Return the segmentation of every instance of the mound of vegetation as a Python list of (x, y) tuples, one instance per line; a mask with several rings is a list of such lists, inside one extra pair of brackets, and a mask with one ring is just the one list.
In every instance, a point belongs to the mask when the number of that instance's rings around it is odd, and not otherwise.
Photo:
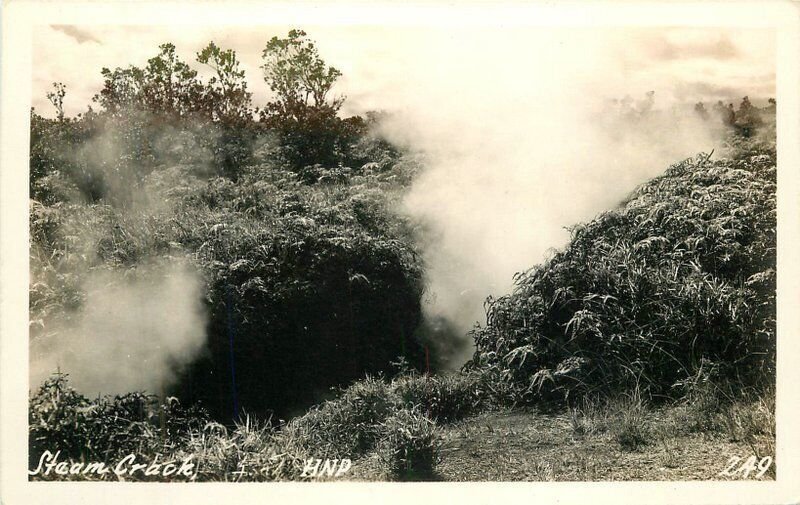
[(31, 113), (31, 340), (33, 348), (48, 348), (87, 304), (86, 280), (98, 272), (106, 272), (105, 280), (119, 285), (146, 272), (154, 261), (188, 261), (201, 273), (208, 316), (207, 341), (203, 354), (187, 369), (176, 364), (178, 381), (171, 392), (186, 402), (200, 401), (218, 421), (232, 422), (243, 411), (266, 416), (272, 413), (285, 416), (323, 398), (333, 386), (344, 385), (369, 373), (391, 373), (390, 362), (401, 355), (420, 368), (425, 356), (414, 334), (420, 319), (422, 268), (407, 222), (391, 210), (419, 165), (410, 157), (404, 157), (370, 131), (374, 116), (341, 119), (337, 113), (344, 99), (327, 96), (339, 71), (324, 64), (303, 32), (292, 31), (286, 39), (271, 39), (264, 52), (264, 76), (277, 96), (262, 109), (254, 108), (235, 54), (210, 43), (196, 58), (213, 69), (216, 75), (204, 83), (169, 43), (143, 68), (103, 69), (104, 87), (94, 100), (100, 108), (72, 118), (63, 116), (64, 87), (58, 84), (49, 96), (59, 114), (53, 120)]
[[(358, 183), (305, 186), (294, 175), (260, 166), (236, 184), (224, 178), (195, 181), (193, 187), (172, 187), (164, 212), (138, 212), (103, 204), (34, 204), (31, 211), (33, 288), (31, 293), (32, 339), (59, 338), (49, 334), (80, 311), (85, 300), (84, 283), (89, 275), (100, 270), (117, 273), (120, 282), (148, 267), (151, 257), (190, 257), (203, 273), (209, 317), (207, 351), (187, 372), (174, 392), (186, 401), (200, 400), (219, 418), (232, 418), (240, 408), (259, 413), (278, 412), (285, 416), (287, 408), (299, 408), (318, 399), (318, 395), (367, 373), (389, 372), (391, 360), (403, 355), (421, 367), (423, 355), (413, 333), (419, 322), (422, 285), (420, 263), (403, 222), (388, 211), (391, 177), (403, 168), (371, 177), (352, 177)], [(231, 368), (235, 366), (236, 382), (231, 384)], [(192, 179), (183, 175), (182, 184)]]
[[(301, 408), (310, 405), (331, 387), (346, 384), (369, 373), (389, 372), (391, 361), (402, 355), (421, 366), (422, 352), (413, 334), (419, 322), (422, 284), (420, 263), (403, 222), (390, 215), (385, 197), (391, 191), (382, 180), (388, 174), (349, 185), (332, 184), (308, 189), (293, 177), (276, 186), (259, 177), (247, 177), (236, 187), (222, 180), (206, 186), (198, 196), (207, 206), (191, 204), (191, 213), (199, 213), (201, 221), (181, 220), (188, 230), (203, 230), (198, 238), (195, 231), (177, 238), (179, 242), (196, 244), (197, 256), (208, 278), (207, 299), (211, 309), (207, 357), (194, 364), (184, 384), (193, 391), (191, 397), (216, 406), (223, 397), (227, 405), (236, 409), (233, 402), (252, 413), (276, 412), (286, 416), (286, 407)], [(219, 377), (230, 377), (232, 365), (236, 370), (235, 384)], [(247, 198), (252, 202), (245, 210), (239, 208)]]
[(587, 224), (574, 227), (570, 244), (542, 265), (518, 276), (512, 294), (488, 302), (486, 326), (474, 331), (476, 351), (470, 367), (494, 369), (521, 399), (563, 399), (569, 396), (629, 390), (637, 385), (654, 397), (683, 397), (687, 386), (699, 380), (732, 381), (744, 387), (768, 385), (775, 377), (776, 207), (776, 164), (774, 151), (739, 152), (734, 159), (713, 159), (707, 154), (671, 166), (665, 174), (640, 187), (618, 210), (607, 212)]

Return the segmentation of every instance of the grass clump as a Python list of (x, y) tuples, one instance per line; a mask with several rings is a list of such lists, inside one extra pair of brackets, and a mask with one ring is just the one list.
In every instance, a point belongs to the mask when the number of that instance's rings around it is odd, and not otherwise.
[(436, 435), (436, 426), (434, 422), (417, 409), (402, 409), (397, 411), (382, 423), (382, 436), (378, 450), (387, 466), (391, 476), (398, 480), (427, 480), (433, 477), (433, 472), (437, 454)]
[(773, 389), (766, 392), (756, 395), (749, 395), (732, 403), (728, 408), (723, 418), (726, 433), (730, 440), (745, 442), (750, 448), (754, 457), (760, 461), (764, 458), (769, 457), (773, 458), (773, 462), (765, 474), (774, 479), (776, 475), (775, 452), (776, 429), (775, 406), (775, 393)]
[(634, 451), (651, 442), (651, 432), (646, 421), (646, 407), (638, 390), (634, 390), (630, 393), (621, 395), (616, 401), (614, 405), (615, 414), (611, 429), (614, 438), (622, 450)]
[(460, 373), (452, 373), (438, 376), (420, 375), (413, 375), (397, 378), (392, 385), (394, 390), (403, 404), (407, 407), (420, 409), (426, 416), (440, 424), (447, 424), (464, 418), (489, 408), (492, 402), (488, 388), (490, 379), (485, 375), (477, 371)]
[(652, 442), (654, 432), (650, 424), (651, 410), (637, 388), (629, 392), (621, 393), (613, 397), (585, 397), (575, 406), (569, 408), (569, 417), (573, 435), (578, 438), (601, 435), (609, 435), (623, 451), (635, 451)]
[(245, 418), (230, 428), (215, 422), (207, 424), (203, 429), (190, 433), (185, 444), (178, 455), (182, 457), (192, 456), (198, 466), (197, 481), (268, 481), (303, 480), (302, 472), (305, 455), (300, 449), (283, 438), (275, 427), (268, 423), (261, 423), (246, 415)]
[(583, 397), (577, 405), (569, 408), (569, 417), (573, 435), (579, 438), (606, 433), (611, 423), (610, 409), (607, 400), (598, 398), (592, 399), (588, 397)]
[(389, 387), (384, 381), (374, 378), (366, 378), (345, 389), (339, 397), (311, 408), (307, 413), (289, 422), (282, 430), (282, 437), (309, 452), (318, 458), (353, 458), (364, 454), (374, 448), (380, 436), (380, 425), (397, 407), (397, 402)]

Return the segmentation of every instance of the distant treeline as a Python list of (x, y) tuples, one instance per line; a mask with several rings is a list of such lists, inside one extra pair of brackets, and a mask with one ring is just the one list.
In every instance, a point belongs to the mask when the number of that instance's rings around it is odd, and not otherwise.
[[(728, 128), (733, 132), (742, 137), (750, 137), (761, 127), (773, 123), (777, 105), (775, 98), (768, 98), (766, 107), (760, 108), (755, 106), (748, 96), (744, 96), (736, 110), (733, 103), (726, 104), (720, 99), (712, 106), (711, 110), (707, 109), (705, 103), (701, 101), (694, 104), (693, 108), (695, 115), (704, 121)], [(654, 91), (648, 91), (643, 99), (637, 100), (628, 95), (621, 99), (613, 99), (608, 102), (607, 110), (613, 111), (625, 120), (634, 120), (649, 115), (654, 109), (656, 100)]]
[(743, 136), (748, 137), (752, 135), (756, 129), (765, 124), (764, 115), (772, 115), (773, 121), (776, 110), (776, 101), (773, 97), (768, 99), (769, 106), (762, 110), (753, 105), (748, 96), (744, 96), (737, 111), (731, 102), (727, 106), (720, 100), (714, 104), (711, 113), (706, 109), (703, 102), (698, 102), (694, 107), (694, 111), (704, 120), (710, 120), (713, 118), (721, 122), (726, 126), (734, 128)]

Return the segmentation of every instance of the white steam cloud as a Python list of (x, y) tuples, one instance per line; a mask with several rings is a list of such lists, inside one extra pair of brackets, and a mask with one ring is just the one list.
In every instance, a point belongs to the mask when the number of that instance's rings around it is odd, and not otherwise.
[(152, 265), (137, 267), (135, 276), (125, 277), (116, 272), (96, 271), (87, 276), (83, 287), (86, 297), (81, 309), (52, 338), (31, 341), (31, 385), (35, 387), (55, 371), (69, 374), (70, 384), (85, 394), (119, 394), (141, 389), (155, 394), (173, 382), (181, 368), (194, 360), (205, 345), (205, 310), (202, 304), (203, 286), (197, 273), (188, 266), (161, 261)]
[[(110, 122), (85, 145), (62, 144), (54, 147), (57, 152), (102, 182), (104, 201), (88, 206), (90, 219), (95, 219), (95, 226), (86, 226), (77, 213), (60, 224), (59, 232), (70, 246), (71, 257), (83, 257), (84, 261), (64, 262), (68, 267), (61, 273), (64, 277), (81, 279), (75, 289), (81, 294), (78, 308), (62, 307), (37, 322), (38, 334), (30, 339), (30, 387), (33, 392), (55, 372), (68, 374), (70, 386), (85, 395), (116, 394), (137, 391), (159, 394), (176, 381), (182, 369), (193, 362), (205, 347), (207, 315), (203, 300), (205, 293), (203, 276), (179, 248), (162, 255), (152, 250), (142, 249), (144, 255), (134, 267), (111, 267), (97, 256), (102, 241), (113, 243), (115, 233), (142, 232), (136, 229), (160, 215), (173, 213), (174, 209), (166, 194), (170, 189), (193, 183), (177, 161), (188, 152), (192, 154), (195, 168), (211, 166), (211, 153), (195, 145), (192, 138), (165, 125), (158, 133), (152, 155), (154, 171), (139, 181), (137, 175), (145, 173), (145, 167), (124, 160), (129, 125)], [(32, 285), (53, 283), (53, 267), (32, 263)], [(81, 207), (84, 197), (73, 189), (71, 199)], [(35, 255), (32, 262), (50, 263), (46, 256)]]
[[(461, 349), (450, 350), (453, 367), (465, 362), (471, 352), (464, 333), (484, 319), (483, 303), (487, 295), (501, 295), (510, 291), (513, 275), (542, 262), (548, 249), (564, 246), (569, 236), (565, 228), (618, 205), (636, 186), (664, 171), (672, 162), (715, 148), (714, 131), (681, 103), (681, 113), (672, 99), (659, 101), (659, 90), (670, 89), (674, 82), (629, 82), (623, 76), (631, 41), (615, 32), (580, 30), (543, 30), (537, 33), (493, 32), (488, 36), (466, 31), (438, 35), (427, 44), (431, 50), (403, 69), (412, 69), (402, 82), (423, 84), (399, 86), (391, 102), (399, 105), (384, 127), (390, 139), (422, 150), (428, 167), (414, 183), (401, 210), (422, 223), (428, 294), (424, 309), (430, 321), (444, 321), (463, 338)], [(611, 98), (622, 98), (629, 94), (634, 97), (629, 106), (612, 105)], [(647, 96), (648, 91), (655, 91), (655, 105)]]

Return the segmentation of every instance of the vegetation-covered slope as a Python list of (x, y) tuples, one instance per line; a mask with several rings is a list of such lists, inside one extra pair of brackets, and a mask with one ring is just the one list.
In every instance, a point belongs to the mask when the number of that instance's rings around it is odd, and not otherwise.
[[(187, 403), (199, 401), (219, 420), (231, 422), (244, 412), (287, 416), (328, 395), (331, 387), (349, 383), (369, 373), (391, 372), (391, 362), (401, 356), (421, 368), (425, 355), (414, 334), (420, 320), (422, 269), (408, 223), (392, 209), (418, 165), (412, 157), (404, 157), (370, 131), (371, 117), (339, 118), (340, 99), (325, 99), (332, 82), (303, 84), (283, 72), (305, 65), (336, 80), (336, 71), (326, 68), (300, 32), (292, 32), (288, 39), (274, 39), (264, 58), (277, 68), (267, 72), (277, 92), (276, 100), (255, 113), (234, 53), (210, 44), (197, 58), (219, 72), (217, 76), (203, 83), (168, 43), (144, 68), (104, 69), (104, 87), (95, 100), (101, 108), (72, 118), (62, 115), (63, 86), (49, 96), (60, 113), (53, 120), (31, 113), (31, 344), (33, 357), (57, 348), (76, 359), (78, 371), (92, 368), (68, 337), (106, 339), (142, 339), (142, 346), (170, 344), (169, 328), (157, 338), (148, 335), (155, 325), (139, 331), (108, 325), (106, 330), (81, 327), (80, 321), (96, 301), (113, 304), (108, 295), (145, 281), (154, 265), (189, 263), (198, 273), (204, 316), (202, 326), (191, 329), (203, 342), (199, 351), (175, 348), (175, 362), (164, 363), (172, 383), (167, 391)], [(133, 324), (144, 317), (120, 299), (103, 319), (126, 319)], [(170, 311), (170, 299), (154, 309), (165, 322), (183, 317)], [(278, 50), (281, 44), (289, 44), (288, 56)], [(302, 86), (313, 86), (310, 101)]]
[(477, 349), (471, 366), (497, 369), (522, 397), (531, 397), (620, 390), (638, 385), (656, 396), (680, 397), (687, 391), (681, 387), (699, 378), (731, 379), (743, 385), (761, 385), (774, 379), (775, 354), (776, 170), (774, 151), (738, 151), (734, 159), (713, 159), (705, 154), (674, 165), (663, 175), (640, 187), (618, 210), (607, 212), (589, 223), (574, 227), (570, 244), (544, 264), (518, 276), (512, 294), (489, 302), (486, 326), (474, 332)]
[[(623, 206), (575, 229), (573, 242), (549, 261), (520, 276), (513, 294), (490, 303), (487, 326), (475, 331), (477, 350), (466, 370), (452, 375), (430, 376), (407, 370), (392, 381), (371, 378), (355, 382), (332, 399), (277, 427), (261, 426), (248, 418), (232, 429), (208, 421), (202, 410), (186, 410), (173, 402), (159, 407), (156, 398), (133, 395), (91, 401), (71, 391), (63, 379), (51, 380), (35, 395), (31, 407), (32, 460), (55, 443), (64, 449), (63, 459), (114, 458), (136, 443), (140, 454), (164, 454), (168, 460), (193, 456), (201, 469), (197, 479), (275, 480), (303, 478), (303, 463), (308, 457), (353, 458), (353, 479), (471, 479), (462, 466), (478, 453), (502, 479), (718, 478), (724, 462), (711, 454), (758, 457), (768, 477), (775, 475), (771, 460), (763, 459), (774, 454), (775, 268), (775, 151), (761, 148), (759, 152), (742, 152), (733, 159), (710, 160), (706, 154), (678, 164), (634, 193)], [(504, 460), (510, 454), (539, 450), (542, 433), (529, 441), (523, 428), (512, 428), (493, 442), (464, 442), (474, 428), (502, 431), (510, 414), (518, 425), (547, 425), (547, 443), (579, 444), (576, 460), (554, 456), (564, 451), (541, 453), (548, 460), (534, 466)], [(708, 467), (689, 476), (677, 462), (687, 450)], [(524, 410), (514, 414), (491, 413), (525, 404), (556, 409), (556, 417)], [(651, 408), (666, 396), (678, 400), (656, 411)], [(452, 425), (483, 411), (478, 421)], [(566, 413), (561, 407), (566, 397), (573, 406)], [(606, 459), (601, 471), (593, 457)], [(641, 468), (630, 474), (630, 463)]]

